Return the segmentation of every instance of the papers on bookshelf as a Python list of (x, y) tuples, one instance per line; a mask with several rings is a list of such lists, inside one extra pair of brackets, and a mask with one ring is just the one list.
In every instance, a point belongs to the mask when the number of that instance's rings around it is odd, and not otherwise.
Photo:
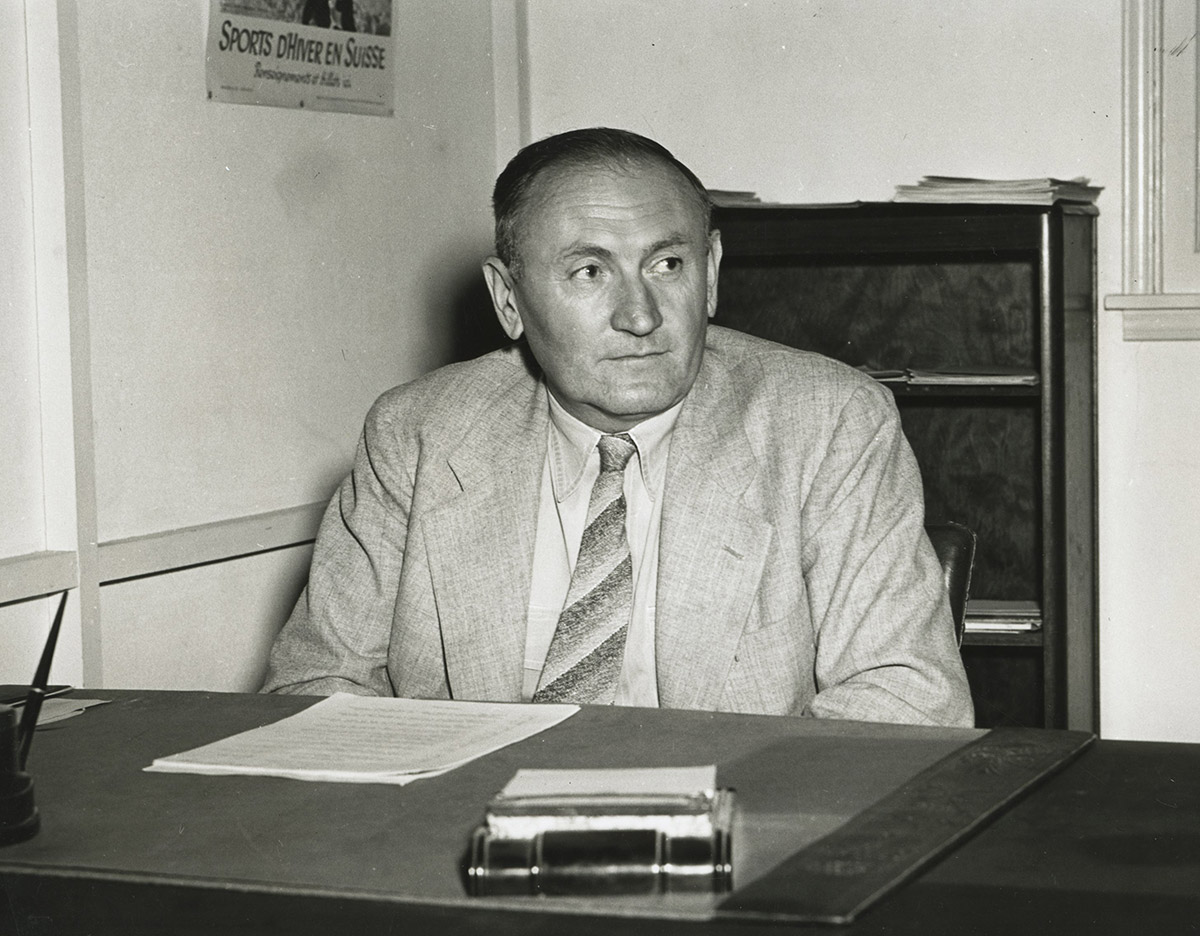
[(908, 384), (979, 385), (1038, 385), (1039, 375), (1032, 370), (994, 365), (948, 365), (933, 369), (908, 369)]
[(713, 204), (720, 206), (733, 206), (762, 203), (757, 193), (750, 191), (715, 189), (707, 189)]
[(1036, 621), (1002, 620), (989, 620), (973, 619), (969, 617), (965, 619), (965, 633), (995, 633), (1028, 632), (1039, 630), (1041, 626), (1040, 619)]
[(549, 770), (520, 770), (488, 806), (483, 823), (471, 834), (468, 888), (474, 895), (642, 893), (727, 890), (732, 880), (731, 849), (734, 792), (717, 788), (715, 767)]
[(876, 369), (864, 368), (864, 372), (879, 382), (898, 383), (907, 383), (909, 378), (908, 371), (904, 369)]
[(991, 632), (1020, 632), (1039, 630), (1042, 625), (1041, 608), (1036, 601), (971, 599), (967, 603), (965, 622), (965, 631), (978, 633)]
[(902, 202), (943, 203), (1050, 204), (1060, 201), (1094, 203), (1103, 189), (1090, 184), (1090, 179), (1081, 176), (1068, 180), (1047, 177), (1009, 180), (984, 179), (935, 175), (925, 177), (916, 185), (897, 185), (893, 201)]
[(579, 706), (555, 704), (518, 704), (405, 699), (335, 694), (290, 717), (197, 748), (155, 760), (146, 771), (222, 775), (260, 775), (319, 781), (401, 784), (436, 775), (545, 730), (573, 715)]
[(1039, 376), (1034, 370), (988, 364), (984, 365), (947, 365), (932, 369), (907, 368), (903, 369), (876, 369), (864, 368), (865, 373), (882, 382), (916, 385), (973, 386), (1036, 386), (1039, 382)]

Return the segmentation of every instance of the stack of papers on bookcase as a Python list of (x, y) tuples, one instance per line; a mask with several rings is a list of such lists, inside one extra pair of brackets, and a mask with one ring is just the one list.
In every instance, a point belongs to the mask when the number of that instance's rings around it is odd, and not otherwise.
[(735, 206), (761, 204), (761, 199), (757, 193), (748, 190), (707, 189), (708, 193), (713, 203), (719, 206)]
[(901, 202), (928, 203), (979, 203), (1048, 205), (1060, 201), (1093, 203), (1104, 189), (1090, 184), (1090, 179), (1081, 176), (1068, 180), (1045, 178), (1002, 180), (941, 176), (926, 176), (916, 185), (897, 185), (893, 201)]
[(1037, 385), (1039, 381), (1039, 375), (1032, 370), (994, 365), (947, 365), (932, 369), (908, 369), (908, 384), (970, 385), (1014, 385), (1018, 386)]
[(1042, 625), (1041, 609), (1036, 601), (975, 599), (970, 599), (967, 605), (965, 621), (966, 632), (993, 632), (1032, 631), (1040, 629)]
[(991, 364), (978, 365), (946, 365), (930, 369), (907, 368), (903, 369), (878, 369), (864, 368), (865, 373), (881, 382), (919, 385), (1014, 386), (1036, 386), (1039, 382), (1039, 376), (1034, 370)]

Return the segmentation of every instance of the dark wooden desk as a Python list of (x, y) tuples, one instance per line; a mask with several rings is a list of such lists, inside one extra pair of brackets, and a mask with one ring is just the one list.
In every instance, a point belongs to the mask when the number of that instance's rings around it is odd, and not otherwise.
[[(39, 733), (30, 760), (44, 825), (36, 839), (0, 850), (0, 934), (138, 933), (448, 933), (762, 933), (770, 923), (703, 919), (705, 906), (681, 901), (676, 918), (646, 918), (616, 902), (590, 912), (550, 901), (482, 902), (463, 897), (456, 862), (487, 800), (518, 767), (718, 763), (721, 776), (757, 811), (808, 815), (812, 835), (890, 787), (894, 777), (913, 773), (975, 733), (701, 713), (587, 708), (558, 727), (438, 778), (404, 786), (324, 784), (262, 778), (146, 774), (142, 770), (151, 760), (286, 716), (312, 699), (195, 693), (105, 692), (84, 693), (114, 701)], [(1200, 928), (1200, 745), (1099, 742), (1063, 771), (927, 871), (845, 928), (781, 926), (795, 932), (900, 933), (1172, 933)], [(840, 781), (821, 754), (847, 741), (883, 766)]]

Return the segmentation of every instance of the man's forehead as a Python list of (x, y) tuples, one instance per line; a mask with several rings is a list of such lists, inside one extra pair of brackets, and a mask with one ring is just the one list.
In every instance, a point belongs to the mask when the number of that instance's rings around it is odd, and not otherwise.
[(536, 179), (526, 207), (526, 234), (535, 238), (572, 239), (589, 231), (597, 236), (639, 234), (655, 242), (689, 243), (706, 240), (706, 215), (698, 195), (683, 176), (672, 167), (651, 163), (644, 163), (623, 167), (604, 165), (585, 165), (550, 169)]

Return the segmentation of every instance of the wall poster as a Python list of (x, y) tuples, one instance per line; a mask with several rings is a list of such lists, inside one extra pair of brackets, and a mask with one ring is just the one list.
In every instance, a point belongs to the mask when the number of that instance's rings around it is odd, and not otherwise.
[(394, 70), (392, 35), (392, 0), (210, 0), (207, 46), (207, 87), (210, 100), (386, 116), (394, 115)]

